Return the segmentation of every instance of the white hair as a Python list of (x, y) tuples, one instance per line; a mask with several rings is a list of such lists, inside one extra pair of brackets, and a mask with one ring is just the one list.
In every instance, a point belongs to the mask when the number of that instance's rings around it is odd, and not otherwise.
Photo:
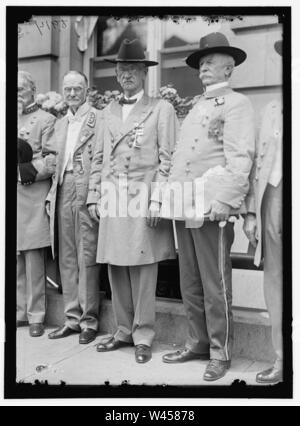
[(21, 70), (19, 71), (18, 72), (18, 77), (19, 77), (25, 80), (30, 87), (30, 88), (34, 93), (36, 90), (36, 85), (34, 80), (32, 76), (29, 72)]

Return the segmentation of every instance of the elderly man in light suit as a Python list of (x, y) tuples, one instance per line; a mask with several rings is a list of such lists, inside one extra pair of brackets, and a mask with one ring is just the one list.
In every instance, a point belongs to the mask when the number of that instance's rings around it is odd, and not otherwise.
[(65, 324), (47, 336), (51, 339), (65, 338), (73, 333), (79, 333), (79, 344), (87, 344), (95, 339), (98, 327), (99, 293), (99, 267), (96, 263), (96, 254), (98, 230), (98, 224), (90, 219), (86, 204), (90, 169), (95, 144), (101, 129), (101, 112), (89, 105), (87, 101), (88, 83), (86, 76), (78, 71), (72, 70), (65, 75), (63, 81), (63, 90), (64, 98), (69, 107), (67, 115), (57, 122), (55, 129), (58, 152), (57, 164), (55, 178), (47, 199), (47, 210), (50, 216), (51, 240), (54, 255), (56, 241), (54, 231), (57, 217), (59, 264), (64, 301)]
[(30, 324), (29, 331), (32, 337), (41, 336), (44, 332), (44, 321), (46, 305), (45, 291), (46, 283), (45, 256), (45, 248), (50, 245), (50, 237), (49, 220), (45, 210), (45, 200), (51, 185), (51, 176), (55, 172), (56, 152), (56, 144), (54, 136), (54, 129), (55, 117), (39, 108), (35, 101), (36, 85), (30, 73), (23, 71), (18, 71), (18, 134), (19, 138), (18, 145), (19, 160), (18, 165), (17, 208), (17, 326)]
[[(176, 226), (178, 241), (181, 291), (188, 322), (188, 334), (184, 350), (164, 355), (163, 361), (169, 363), (185, 362), (194, 359), (210, 359), (204, 374), (204, 380), (211, 381), (221, 378), (230, 366), (233, 342), (232, 295), (232, 279), (230, 251), (234, 236), (233, 222), (228, 221), (231, 215), (245, 212), (244, 200), (249, 188), (248, 176), (251, 170), (254, 153), (254, 124), (252, 107), (249, 100), (243, 95), (233, 91), (228, 82), (234, 68), (245, 60), (246, 54), (240, 49), (230, 46), (225, 36), (220, 33), (212, 33), (200, 39), (200, 49), (189, 56), (186, 62), (190, 67), (199, 69), (199, 75), (205, 91), (183, 122), (178, 145), (172, 159), (172, 169), (168, 183), (178, 182), (183, 184), (208, 176), (204, 186), (203, 222), (176, 220)], [(190, 204), (197, 203), (192, 193)]]
[[(282, 318), (283, 301), (282, 296), (282, 104), (281, 100), (273, 100), (266, 107), (262, 117), (257, 146), (256, 159), (251, 176), (251, 184), (249, 193), (246, 201), (248, 213), (244, 222), (244, 230), (251, 243), (255, 248), (254, 264), (258, 267), (263, 256), (264, 260), (264, 290), (265, 300), (270, 316), (272, 328), (272, 340), (276, 355), (276, 360), (272, 367), (257, 374), (256, 379), (257, 383), (276, 383), (282, 381), (283, 377)], [(281, 56), (282, 42), (275, 42), (275, 49)]]
[[(121, 45), (117, 59), (110, 62), (116, 63), (116, 71), (117, 79), (124, 91), (124, 95), (119, 102), (114, 100), (104, 111), (104, 127), (102, 138), (98, 140), (91, 171), (88, 200), (89, 210), (94, 220), (100, 220), (97, 259), (98, 263), (108, 263), (109, 278), (112, 290), (112, 303), (117, 329), (113, 337), (97, 346), (99, 352), (115, 350), (123, 346), (135, 344), (136, 362), (145, 363), (151, 359), (151, 346), (154, 338), (155, 310), (155, 294), (159, 261), (175, 257), (174, 241), (171, 222), (163, 220), (159, 222), (160, 199), (156, 195), (155, 187), (151, 193), (151, 183), (165, 181), (169, 173), (171, 155), (176, 138), (177, 122), (175, 111), (171, 104), (161, 99), (148, 97), (144, 92), (143, 87), (148, 67), (158, 63), (146, 60), (142, 46), (138, 40), (124, 40)], [(101, 217), (101, 209), (108, 199), (104, 193), (104, 186), (110, 183), (117, 194), (117, 201), (127, 208), (137, 194), (138, 186), (142, 185), (149, 194), (142, 200), (140, 213), (131, 215), (128, 210), (123, 216), (118, 210), (115, 216), (109, 215)], [(114, 197), (112, 193), (108, 201)], [(127, 196), (128, 201), (123, 202)]]

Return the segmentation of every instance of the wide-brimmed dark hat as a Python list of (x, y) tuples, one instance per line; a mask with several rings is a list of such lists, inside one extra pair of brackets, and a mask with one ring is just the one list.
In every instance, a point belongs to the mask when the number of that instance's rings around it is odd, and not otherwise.
[(220, 53), (227, 54), (233, 57), (236, 67), (246, 60), (247, 55), (244, 51), (236, 47), (230, 46), (226, 36), (218, 32), (214, 32), (216, 33), (211, 33), (205, 36), (200, 39), (200, 49), (188, 56), (186, 60), (187, 65), (195, 69), (199, 69), (199, 60), (204, 56), (214, 53)]
[(145, 56), (144, 50), (139, 40), (135, 39), (131, 41), (125, 38), (122, 42), (116, 59), (106, 59), (107, 62), (116, 63), (143, 63), (146, 67), (158, 65), (158, 62), (152, 61), (147, 60)]
[(274, 47), (277, 53), (282, 56), (282, 40), (279, 40), (275, 42)]

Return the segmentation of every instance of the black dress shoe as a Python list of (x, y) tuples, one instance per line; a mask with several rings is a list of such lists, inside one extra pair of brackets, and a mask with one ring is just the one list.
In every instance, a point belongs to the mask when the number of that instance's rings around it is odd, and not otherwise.
[(51, 339), (57, 339), (64, 338), (72, 334), (80, 332), (78, 331), (69, 327), (66, 325), (65, 325), (61, 327), (48, 334), (48, 338)]
[(209, 355), (208, 353), (202, 354), (195, 353), (188, 349), (184, 349), (178, 351), (166, 354), (163, 357), (163, 362), (168, 363), (181, 363), (197, 359), (203, 360), (207, 360), (209, 359)]
[(142, 344), (138, 345), (136, 345), (135, 350), (135, 358), (137, 363), (145, 363), (151, 360), (152, 356), (151, 346), (150, 348), (149, 346)]
[(97, 332), (96, 330), (90, 328), (86, 328), (81, 331), (79, 338), (79, 343), (82, 344), (87, 344), (95, 340)]
[(113, 336), (111, 339), (104, 343), (99, 343), (96, 348), (97, 351), (100, 352), (112, 351), (128, 346), (132, 346), (133, 344), (131, 343), (119, 340), (115, 340), (115, 339)]
[(17, 328), (27, 326), (29, 325), (28, 321), (23, 321), (17, 320), (16, 324)]
[(221, 378), (225, 375), (227, 370), (230, 368), (231, 363), (230, 359), (229, 361), (224, 361), (220, 360), (212, 359), (207, 366), (203, 377), (205, 381), (213, 381), (217, 380)]
[(31, 323), (29, 329), (29, 333), (31, 337), (38, 337), (43, 335), (44, 333), (44, 327), (42, 323)]
[(258, 383), (269, 384), (275, 384), (283, 381), (283, 373), (282, 369), (279, 369), (274, 366), (257, 374), (256, 378), (256, 382)]

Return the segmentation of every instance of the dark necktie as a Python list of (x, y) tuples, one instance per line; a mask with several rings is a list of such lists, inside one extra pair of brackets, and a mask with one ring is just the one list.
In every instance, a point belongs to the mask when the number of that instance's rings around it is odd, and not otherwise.
[(119, 104), (122, 106), (125, 105), (129, 105), (133, 104), (137, 101), (136, 97), (135, 99), (127, 99), (124, 97), (123, 97), (119, 100)]

